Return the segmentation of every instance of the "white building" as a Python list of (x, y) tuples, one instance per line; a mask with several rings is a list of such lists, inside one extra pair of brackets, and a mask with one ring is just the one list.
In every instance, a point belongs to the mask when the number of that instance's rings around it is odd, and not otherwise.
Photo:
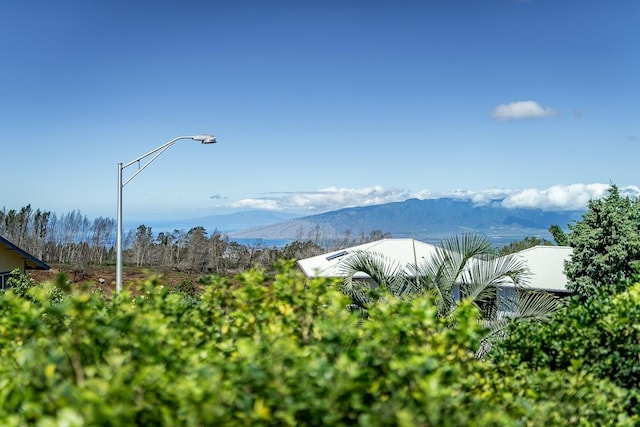
[(567, 246), (549, 246), (539, 245), (517, 252), (515, 255), (523, 259), (526, 264), (530, 269), (531, 275), (528, 279), (528, 287), (535, 290), (551, 292), (560, 296), (572, 293), (567, 287), (567, 278), (564, 271), (565, 262), (569, 261), (571, 257), (573, 249)]
[[(397, 262), (400, 266), (414, 265), (421, 262), (424, 258), (430, 258), (435, 254), (437, 247), (433, 245), (409, 238), (390, 238), (376, 241), (300, 260), (297, 263), (307, 277), (333, 277), (335, 278), (344, 277), (341, 266), (343, 261), (355, 253), (360, 252), (369, 252), (379, 254), (392, 262)], [(362, 273), (359, 273), (354, 277), (361, 278), (369, 277)]]
[[(412, 273), (411, 266), (431, 257), (436, 253), (437, 247), (433, 245), (409, 238), (389, 238), (344, 249), (296, 261), (298, 265), (307, 277), (330, 277), (339, 278), (344, 277), (341, 266), (344, 261), (357, 252), (369, 252), (378, 254), (391, 262), (395, 262), (404, 268), (407, 273)], [(573, 248), (564, 246), (536, 246), (513, 254), (523, 260), (531, 271), (527, 279), (527, 287), (533, 290), (545, 291), (561, 296), (572, 293), (566, 288), (567, 280), (564, 270), (564, 263), (570, 259)], [(504, 285), (503, 294), (507, 293), (516, 286)], [(355, 278), (367, 278), (367, 274), (359, 273)]]

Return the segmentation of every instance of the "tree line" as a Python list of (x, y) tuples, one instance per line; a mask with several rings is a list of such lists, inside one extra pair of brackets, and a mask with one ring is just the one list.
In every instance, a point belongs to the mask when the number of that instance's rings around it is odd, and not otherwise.
[(102, 264), (108, 263), (114, 255), (114, 249), (112, 243), (115, 238), (115, 219), (100, 217), (91, 220), (80, 212), (76, 210), (60, 215), (45, 210), (33, 209), (29, 204), (17, 210), (3, 208), (0, 212), (0, 235), (34, 256), (46, 262), (50, 262), (70, 264), (85, 264), (89, 263)]
[[(270, 268), (278, 259), (300, 259), (320, 254), (330, 250), (391, 237), (389, 233), (374, 230), (367, 234), (354, 235), (347, 229), (343, 239), (330, 241), (315, 233), (306, 240), (299, 239), (282, 247), (268, 246), (262, 239), (256, 239), (253, 243), (244, 245), (230, 239), (228, 235), (216, 230), (209, 232), (200, 225), (187, 230), (177, 229), (155, 233), (150, 227), (143, 224), (132, 230), (126, 231), (123, 237), (123, 265), (169, 268), (192, 273), (233, 274), (254, 267)], [(62, 214), (34, 208), (29, 204), (19, 209), (0, 209), (0, 235), (39, 259), (49, 263), (67, 264), (80, 272), (90, 265), (114, 265), (116, 256), (115, 250), (116, 222), (113, 218), (101, 217), (91, 219), (77, 210)]]

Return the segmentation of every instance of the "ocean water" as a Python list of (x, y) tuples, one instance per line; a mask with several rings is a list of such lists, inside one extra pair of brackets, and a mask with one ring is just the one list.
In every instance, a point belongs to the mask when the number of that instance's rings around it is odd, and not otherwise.
[(290, 239), (267, 239), (245, 238), (233, 238), (229, 237), (229, 242), (235, 242), (241, 245), (248, 247), (260, 247), (273, 248), (271, 247), (281, 248), (294, 241)]

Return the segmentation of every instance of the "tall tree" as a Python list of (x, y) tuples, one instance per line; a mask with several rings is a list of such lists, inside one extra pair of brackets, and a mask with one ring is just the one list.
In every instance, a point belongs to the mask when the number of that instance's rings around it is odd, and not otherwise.
[(210, 258), (209, 267), (211, 272), (218, 274), (223, 273), (225, 264), (224, 255), (229, 243), (229, 239), (227, 235), (223, 235), (215, 229), (209, 239), (209, 250)]
[(190, 229), (187, 234), (188, 239), (187, 250), (187, 263), (186, 267), (188, 271), (201, 273), (206, 271), (209, 263), (209, 247), (206, 230), (201, 225)]
[(319, 255), (325, 252), (325, 250), (310, 240), (305, 241), (294, 241), (284, 246), (280, 251), (279, 257), (283, 259), (301, 259), (314, 256)]
[(14, 241), (12, 242), (17, 242), (18, 232), (19, 227), (18, 226), (17, 215), (17, 211), (14, 209), (10, 209), (4, 216), (4, 232), (9, 240)]
[(91, 261), (100, 264), (104, 262), (107, 252), (107, 247), (114, 239), (114, 233), (116, 226), (114, 219), (103, 217), (99, 217), (93, 220), (91, 228), (92, 234), (90, 240), (91, 246), (90, 250), (91, 256), (90, 254)]
[(135, 262), (138, 266), (151, 264), (151, 251), (153, 244), (153, 239), (152, 228), (141, 224), (137, 229), (132, 249), (135, 257)]
[(546, 239), (543, 239), (532, 236), (528, 236), (523, 239), (524, 240), (512, 242), (506, 245), (499, 249), (497, 253), (501, 256), (506, 255), (524, 250), (535, 246), (542, 245), (551, 245), (551, 242)]
[(34, 245), (30, 250), (30, 253), (39, 258), (43, 258), (45, 251), (45, 247), (48, 237), (49, 239), (48, 233), (49, 219), (52, 213), (50, 212), (37, 209), (34, 216), (32, 231), (33, 235)]
[(634, 264), (640, 260), (640, 202), (636, 199), (621, 196), (617, 185), (610, 185), (608, 197), (589, 202), (587, 211), (581, 220), (569, 226), (568, 244), (573, 247), (573, 254), (570, 261), (566, 264), (565, 271), (569, 280), (568, 288), (585, 298), (595, 295), (596, 288), (603, 285), (619, 284), (621, 287), (635, 272)]
[(174, 266), (174, 244), (175, 236), (170, 233), (160, 232), (157, 237), (156, 240), (158, 244), (159, 255), (160, 255), (159, 259), (161, 264), (165, 266)]

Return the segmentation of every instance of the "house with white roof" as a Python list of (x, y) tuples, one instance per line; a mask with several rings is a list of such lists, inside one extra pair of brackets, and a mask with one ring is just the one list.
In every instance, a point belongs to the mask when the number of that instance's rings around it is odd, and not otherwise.
[[(304, 259), (298, 260), (297, 264), (307, 277), (324, 277), (343, 278), (342, 263), (356, 252), (369, 252), (378, 254), (391, 262), (395, 262), (404, 268), (407, 273), (414, 272), (412, 266), (420, 264), (422, 260), (431, 258), (439, 248), (433, 245), (409, 238), (390, 238), (364, 244)], [(535, 246), (511, 255), (521, 258), (529, 268), (526, 287), (532, 290), (549, 292), (559, 296), (564, 296), (572, 293), (567, 288), (567, 280), (564, 270), (564, 263), (570, 259), (573, 248), (565, 246)], [(515, 292), (515, 284), (511, 285), (507, 283), (501, 285), (500, 294), (508, 299), (510, 293)], [(354, 278), (366, 279), (368, 276), (364, 273), (357, 273)]]
[[(433, 245), (409, 238), (388, 238), (332, 252), (296, 261), (298, 265), (302, 270), (306, 276), (311, 278), (318, 277), (339, 278), (344, 277), (342, 270), (342, 264), (345, 259), (353, 255), (354, 253), (365, 252), (377, 253), (392, 262), (396, 262), (401, 266), (415, 265), (420, 263), (424, 259), (429, 259), (436, 253), (437, 247)], [(354, 277), (362, 279), (368, 277), (363, 273), (359, 273)]]

